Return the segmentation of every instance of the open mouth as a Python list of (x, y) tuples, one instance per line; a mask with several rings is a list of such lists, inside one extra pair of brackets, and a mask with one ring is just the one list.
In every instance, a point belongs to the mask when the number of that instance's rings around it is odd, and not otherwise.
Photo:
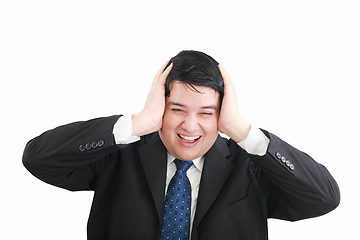
[(202, 136), (186, 136), (179, 134), (178, 135), (178, 136), (181, 140), (182, 141), (186, 143), (194, 143), (198, 141), (201, 137)]

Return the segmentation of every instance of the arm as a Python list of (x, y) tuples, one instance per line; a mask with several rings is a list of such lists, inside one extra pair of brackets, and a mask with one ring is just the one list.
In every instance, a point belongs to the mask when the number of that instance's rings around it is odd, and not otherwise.
[(141, 112), (132, 116), (132, 124), (126, 124), (131, 126), (129, 131), (127, 131), (128, 126), (122, 124), (128, 120), (122, 121), (123, 119), (116, 116), (95, 119), (88, 121), (74, 123), (58, 127), (48, 131), (28, 142), (25, 148), (23, 156), (23, 164), (33, 175), (46, 182), (56, 186), (71, 190), (93, 190), (96, 176), (111, 160), (116, 159), (116, 155), (119, 150), (115, 143), (126, 144), (129, 136), (142, 136), (156, 131), (162, 126), (162, 116), (164, 111), (165, 99), (165, 80), (172, 66), (172, 64), (164, 71), (167, 62), (156, 74), (144, 108)]
[(33, 175), (46, 182), (56, 186), (71, 190), (92, 190), (94, 174), (103, 167), (105, 162), (110, 159), (110, 154), (117, 150), (112, 132), (114, 123), (118, 120), (119, 116), (113, 116), (111, 117), (94, 119), (88, 121), (71, 123), (45, 132), (27, 143), (23, 155), (23, 164)]
[(250, 155), (254, 162), (253, 171), (268, 200), (268, 213), (270, 217), (293, 221), (322, 215), (331, 211), (337, 207), (340, 201), (340, 193), (338, 185), (325, 166), (318, 163), (308, 155), (285, 142), (273, 134), (263, 131), (270, 140), (267, 152), (264, 156)]
[[(219, 67), (224, 79), (224, 98), (219, 119), (219, 130), (228, 136), (236, 142), (248, 152), (253, 162), (251, 170), (256, 177), (267, 199), (269, 217), (291, 220), (297, 220), (322, 215), (332, 210), (339, 204), (340, 198), (340, 194), (338, 186), (334, 179), (324, 166), (314, 161), (311, 157), (288, 144), (273, 134), (263, 131), (267, 138), (260, 138), (261, 153), (257, 152), (256, 147), (254, 152), (251, 152), (245, 147), (249, 141), (251, 125), (242, 119), (237, 104), (235, 89), (228, 74), (224, 68), (220, 65)], [(257, 145), (253, 138), (252, 145)]]

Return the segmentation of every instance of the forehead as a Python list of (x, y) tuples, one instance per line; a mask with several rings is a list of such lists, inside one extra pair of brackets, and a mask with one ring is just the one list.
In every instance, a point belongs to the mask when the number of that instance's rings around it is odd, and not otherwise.
[(218, 108), (219, 100), (219, 93), (215, 90), (209, 87), (201, 86), (196, 85), (192, 86), (179, 81), (174, 81), (169, 85), (170, 94), (167, 98), (167, 102), (171, 102), (175, 101), (183, 104), (187, 106), (206, 105), (214, 105)]

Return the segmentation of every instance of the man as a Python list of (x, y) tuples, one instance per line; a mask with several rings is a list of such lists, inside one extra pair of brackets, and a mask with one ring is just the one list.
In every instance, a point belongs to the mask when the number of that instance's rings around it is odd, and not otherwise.
[[(212, 58), (204, 53), (193, 51), (182, 51), (159, 70), (155, 77), (143, 110), (130, 116), (114, 116), (69, 124), (46, 132), (30, 141), (24, 150), (23, 163), (30, 172), (45, 182), (70, 190), (95, 190), (93, 202), (88, 222), (88, 240), (125, 239), (176, 239), (215, 239), (267, 240), (267, 218), (275, 218), (293, 221), (322, 215), (334, 209), (339, 203), (340, 195), (338, 186), (326, 168), (304, 153), (291, 146), (273, 134), (252, 126), (240, 116), (235, 90), (227, 71)], [(218, 132), (224, 133), (230, 140), (220, 137)], [(186, 169), (180, 169), (180, 165), (187, 165)]]

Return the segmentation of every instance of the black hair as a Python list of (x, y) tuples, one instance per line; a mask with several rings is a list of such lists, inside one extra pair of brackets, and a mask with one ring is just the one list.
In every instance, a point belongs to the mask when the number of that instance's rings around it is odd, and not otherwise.
[(210, 56), (204, 53), (197, 51), (182, 51), (175, 56), (170, 59), (168, 66), (173, 63), (172, 69), (171, 70), (167, 77), (165, 85), (165, 96), (170, 96), (170, 83), (175, 80), (175, 81), (179, 81), (185, 84), (193, 90), (199, 92), (196, 88), (196, 86), (202, 86), (209, 87), (215, 90), (219, 93), (220, 97), (220, 102), (221, 104), (224, 92), (224, 84), (222, 76), (218, 66), (220, 64)]

